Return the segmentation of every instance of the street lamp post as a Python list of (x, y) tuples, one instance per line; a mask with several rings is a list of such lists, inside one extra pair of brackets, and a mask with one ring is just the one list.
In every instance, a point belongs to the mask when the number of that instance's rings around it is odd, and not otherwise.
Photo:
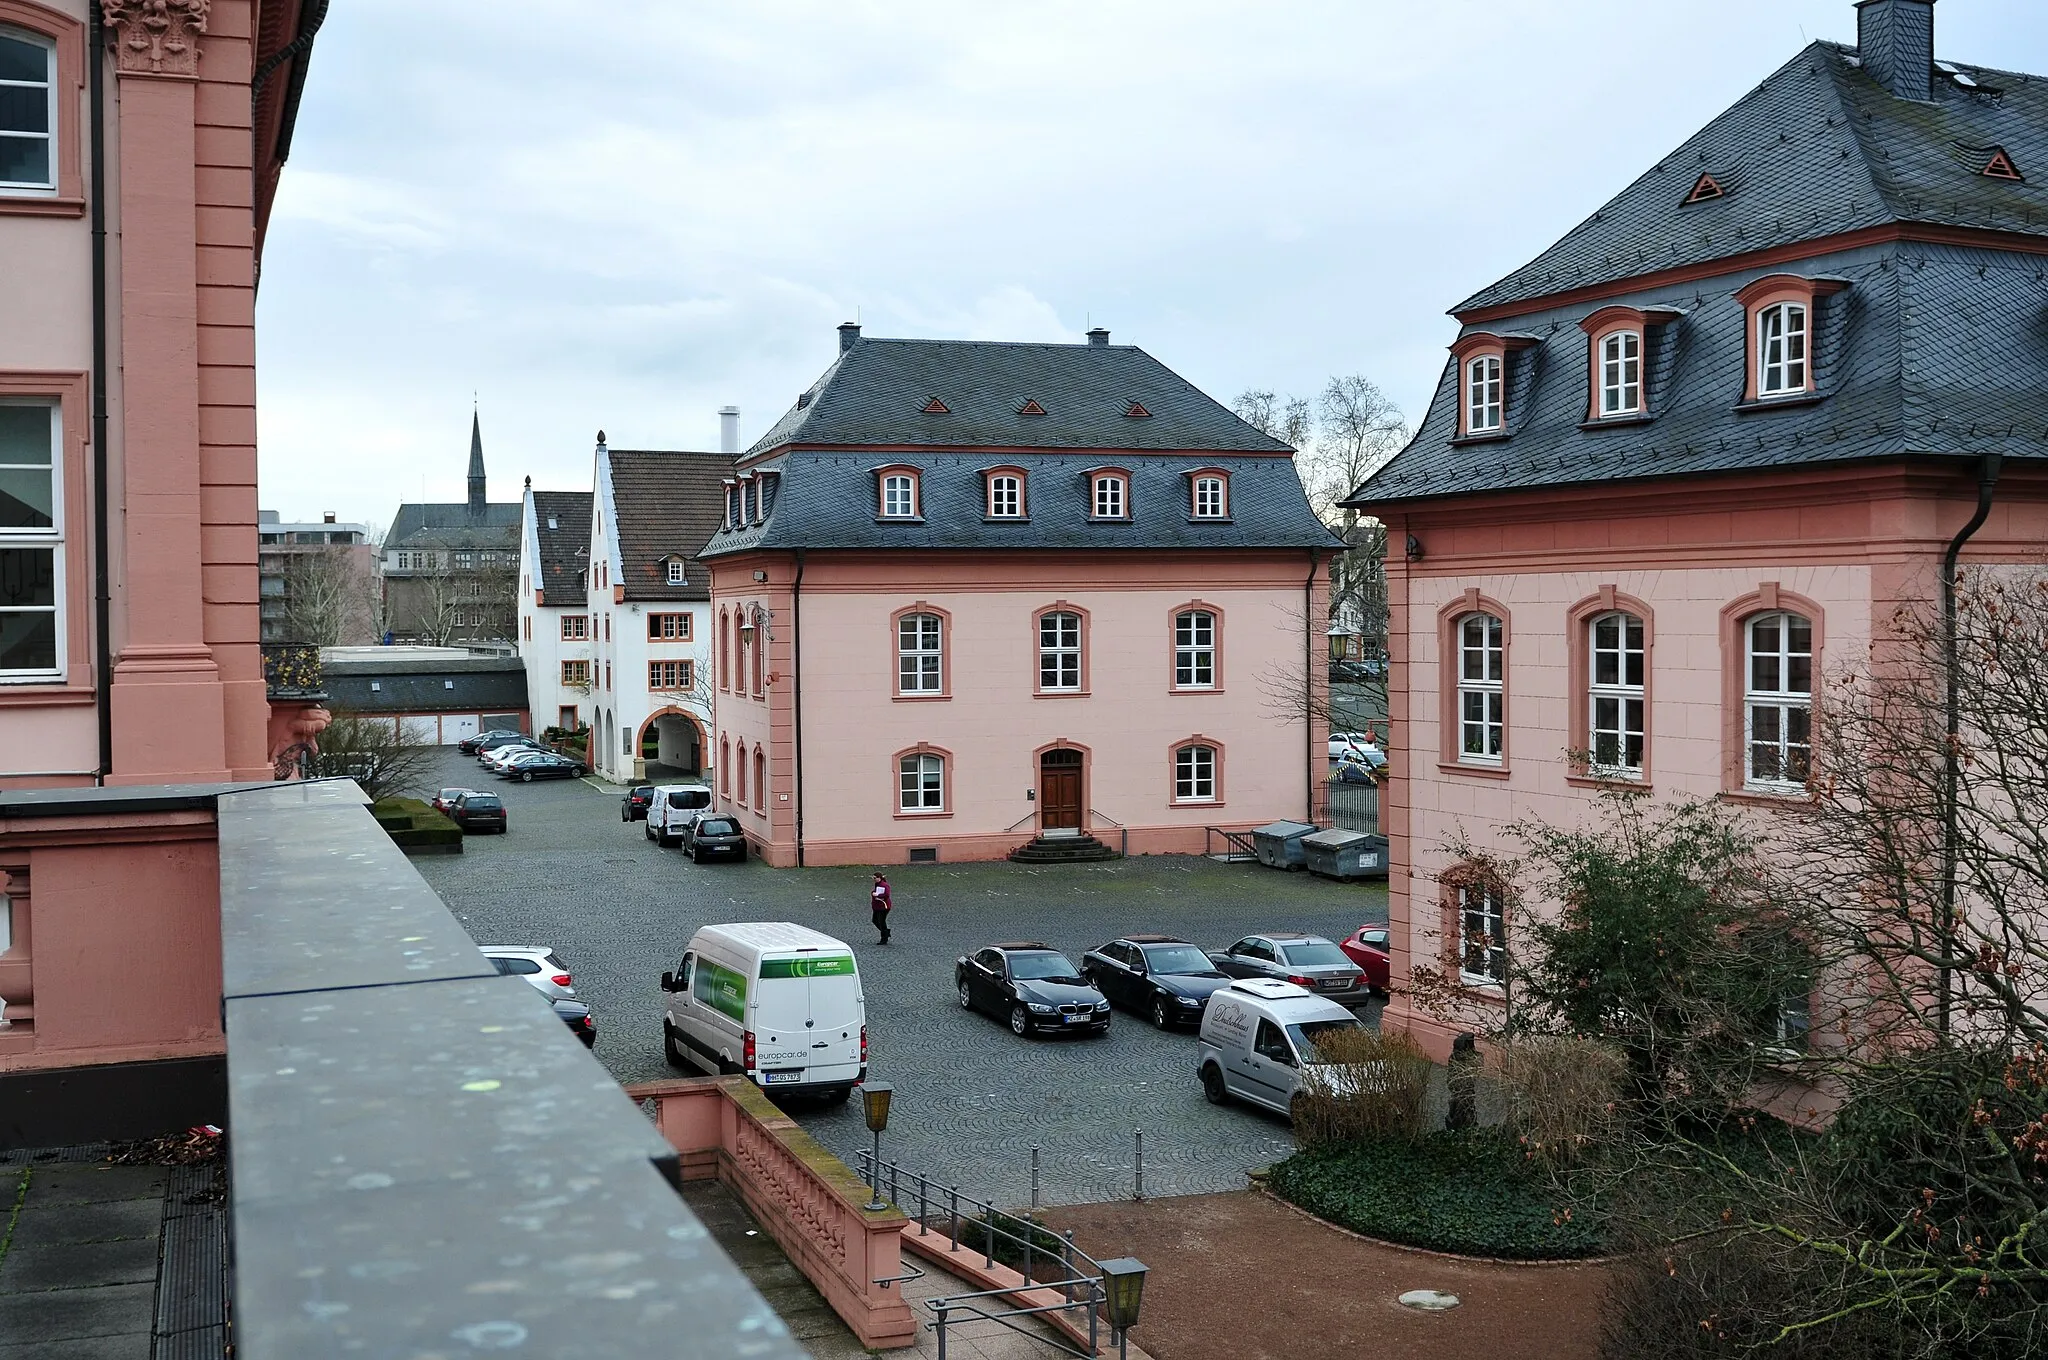
[(1102, 1272), (1106, 1308), (1113, 1333), (1117, 1339), (1119, 1360), (1124, 1360), (1127, 1355), (1127, 1332), (1138, 1323), (1147, 1268), (1140, 1260), (1127, 1257), (1103, 1261), (1098, 1264)]
[(894, 1086), (885, 1082), (869, 1082), (862, 1085), (861, 1090), (864, 1119), (873, 1139), (871, 1169), (872, 1199), (865, 1207), (867, 1211), (878, 1211), (888, 1207), (881, 1193), (880, 1141), (888, 1121)]

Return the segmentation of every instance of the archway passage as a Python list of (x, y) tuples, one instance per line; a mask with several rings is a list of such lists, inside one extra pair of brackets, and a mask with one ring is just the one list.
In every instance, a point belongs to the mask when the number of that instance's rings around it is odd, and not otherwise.
[(1082, 823), (1082, 752), (1069, 748), (1045, 751), (1040, 759), (1039, 796), (1042, 832), (1079, 829)]
[(653, 714), (641, 728), (638, 746), (647, 779), (652, 782), (700, 782), (706, 777), (709, 751), (706, 733), (696, 718), (684, 710), (671, 708)]

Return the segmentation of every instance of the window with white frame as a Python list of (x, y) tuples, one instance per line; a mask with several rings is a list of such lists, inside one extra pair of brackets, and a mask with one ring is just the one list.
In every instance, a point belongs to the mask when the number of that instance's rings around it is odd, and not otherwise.
[(685, 564), (682, 560), (671, 558), (666, 564), (666, 584), (673, 586), (686, 584)]
[(996, 474), (988, 479), (988, 504), (987, 513), (990, 518), (1021, 518), (1023, 514), (1023, 478), (1014, 474)]
[(1126, 479), (1120, 475), (1098, 475), (1093, 482), (1093, 515), (1099, 519), (1122, 519), (1127, 515), (1128, 505)]
[(0, 28), (0, 192), (54, 191), (57, 185), (56, 132), (58, 114), (55, 45), (48, 39), (18, 30)]
[(942, 622), (938, 615), (927, 613), (909, 613), (898, 618), (898, 689), (902, 694), (938, 694), (943, 688)]
[(1193, 515), (1197, 518), (1224, 518), (1227, 514), (1226, 488), (1224, 477), (1213, 475), (1203, 475), (1194, 479), (1193, 490)]
[(1469, 361), (1466, 368), (1467, 433), (1480, 433), (1500, 430), (1503, 425), (1502, 361), (1497, 355), (1481, 355)]
[(1641, 778), (1644, 766), (1646, 715), (1644, 624), (1641, 618), (1623, 610), (1600, 614), (1589, 621), (1589, 730), (1592, 768), (1599, 775)]
[(1216, 797), (1217, 753), (1215, 747), (1199, 744), (1178, 747), (1175, 754), (1175, 802), (1214, 802)]
[(0, 401), (0, 679), (51, 679), (60, 674), (62, 641), (61, 610), (63, 561), (61, 486), (61, 418), (56, 401)]
[(648, 636), (650, 641), (690, 641), (693, 635), (692, 616), (687, 613), (650, 613), (648, 617)]
[(902, 756), (899, 760), (899, 810), (906, 813), (938, 812), (944, 810), (944, 759), (937, 754), (920, 753)]
[(667, 660), (649, 662), (649, 689), (655, 691), (667, 691), (688, 692), (694, 687), (694, 664), (688, 660)]
[(1212, 689), (1216, 682), (1216, 614), (1206, 610), (1183, 610), (1175, 615), (1175, 688), (1180, 689)]
[(1501, 618), (1484, 612), (1463, 615), (1457, 627), (1458, 648), (1459, 758), (1463, 763), (1498, 764), (1503, 760), (1505, 717), (1504, 659), (1504, 627)]
[(1745, 783), (1752, 787), (1782, 792), (1803, 789), (1809, 773), (1813, 668), (1811, 620), (1795, 613), (1780, 611), (1753, 616), (1746, 622)]
[(1784, 302), (1761, 309), (1757, 318), (1758, 396), (1768, 396), (1804, 392), (1807, 386), (1808, 350), (1808, 310), (1802, 303)]
[(726, 489), (726, 527), (730, 529), (740, 527), (742, 523), (740, 510), (741, 506), (740, 494), (737, 485), (728, 485)]
[(891, 473), (882, 478), (882, 515), (887, 518), (913, 518), (917, 515), (916, 496), (916, 477), (906, 473)]
[(1620, 331), (1605, 336), (1601, 343), (1601, 415), (1606, 416), (1635, 413), (1642, 409), (1641, 362), (1642, 337), (1637, 331)]
[(1775, 1012), (1775, 1041), (1772, 1046), (1774, 1053), (1789, 1057), (1803, 1054), (1808, 1050), (1811, 1026), (1811, 997), (1808, 991), (1797, 991), (1789, 994), (1780, 999)]
[(1507, 967), (1503, 894), (1498, 885), (1489, 880), (1459, 885), (1456, 890), (1456, 906), (1460, 936), (1459, 967), (1461, 981), (1471, 985), (1496, 986), (1505, 983)]
[(568, 686), (588, 686), (591, 682), (590, 662), (586, 659), (566, 659), (561, 662), (561, 683)]
[(459, 551), (454, 554), (454, 565), (457, 570), (471, 570), (474, 565), (474, 555), (466, 551)]
[(1079, 691), (1081, 687), (1081, 620), (1078, 612), (1052, 611), (1039, 616), (1039, 690), (1044, 691)]

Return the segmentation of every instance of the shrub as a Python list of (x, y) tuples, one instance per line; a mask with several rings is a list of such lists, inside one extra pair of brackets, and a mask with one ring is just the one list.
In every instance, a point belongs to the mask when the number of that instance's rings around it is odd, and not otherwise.
[(1525, 1036), (1499, 1047), (1492, 1056), (1492, 1067), (1506, 1097), (1508, 1126), (1530, 1154), (1550, 1168), (1570, 1166), (1613, 1136), (1618, 1126), (1618, 1112), (1628, 1074), (1627, 1060), (1617, 1049), (1589, 1039), (1567, 1036)]
[(463, 842), (463, 833), (457, 825), (420, 799), (391, 797), (378, 800), (370, 806), (372, 815), (397, 845), (404, 850), (446, 851), (451, 847), (459, 853)]
[(1425, 1101), (1432, 1066), (1415, 1039), (1406, 1032), (1347, 1027), (1324, 1032), (1316, 1042), (1325, 1062), (1305, 1067), (1293, 1111), (1296, 1138), (1303, 1147), (1371, 1138), (1419, 1139), (1425, 1128)]
[(1565, 1259), (1599, 1254), (1605, 1246), (1604, 1217), (1597, 1209), (1563, 1206), (1546, 1179), (1512, 1141), (1494, 1130), (1442, 1132), (1416, 1142), (1388, 1139), (1305, 1148), (1273, 1167), (1268, 1184), (1278, 1196), (1328, 1221), (1372, 1237), (1445, 1252), (1513, 1259)]

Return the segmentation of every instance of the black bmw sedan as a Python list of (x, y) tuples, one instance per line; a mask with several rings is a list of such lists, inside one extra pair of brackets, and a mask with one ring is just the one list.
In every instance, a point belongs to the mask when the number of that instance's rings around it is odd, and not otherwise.
[(1180, 1025), (1199, 1025), (1210, 995), (1231, 982), (1200, 947), (1176, 937), (1153, 934), (1132, 934), (1107, 943), (1083, 956), (1082, 974), (1116, 1004), (1148, 1016), (1158, 1028), (1167, 1029)]
[(1110, 1023), (1110, 1003), (1064, 955), (1038, 942), (1013, 942), (990, 945), (956, 961), (956, 985), (960, 1006), (1005, 1019), (1019, 1037), (1048, 1031), (1105, 1034)]

